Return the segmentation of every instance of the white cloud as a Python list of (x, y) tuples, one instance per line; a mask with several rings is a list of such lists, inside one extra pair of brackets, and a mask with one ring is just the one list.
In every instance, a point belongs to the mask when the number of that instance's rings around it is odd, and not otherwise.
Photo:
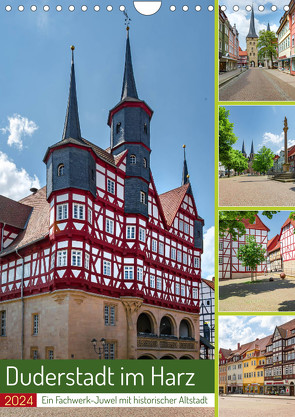
[(8, 117), (9, 125), (1, 130), (4, 134), (9, 133), (7, 142), (9, 146), (15, 145), (20, 151), (23, 147), (23, 140), (24, 136), (32, 136), (34, 132), (39, 128), (34, 121), (30, 121), (29, 119), (18, 114), (14, 114), (12, 117)]
[(10, 160), (6, 154), (0, 151), (0, 194), (13, 199), (18, 200), (24, 197), (30, 193), (29, 191), (31, 187), (40, 188), (39, 180), (35, 174), (32, 178), (24, 168), (18, 169), (14, 162)]
[(277, 144), (279, 144), (283, 142), (284, 138), (284, 134), (283, 132), (279, 135), (269, 132), (265, 132), (263, 135), (263, 141), (262, 145), (264, 145), (268, 143)]
[(272, 334), (276, 326), (280, 325), (294, 319), (294, 316), (256, 316), (252, 318), (249, 321), (250, 324), (255, 324), (267, 330), (268, 334)]
[(225, 316), (223, 317), (219, 317), (218, 325), (219, 333), (219, 347), (233, 350), (237, 348), (237, 343), (244, 344), (253, 341), (257, 338), (262, 338), (266, 336), (272, 332), (265, 332), (264, 330), (255, 328), (255, 331), (251, 327), (247, 322), (248, 318), (247, 316)]
[[(288, 148), (294, 146), (295, 144), (295, 140), (288, 140)], [(284, 150), (284, 145), (282, 145), (276, 152), (276, 154), (279, 154), (281, 150)]]
[(202, 278), (211, 279), (214, 275), (214, 249), (215, 241), (214, 237), (215, 235), (214, 230), (214, 226), (212, 226), (205, 232), (204, 237), (204, 251), (202, 257)]

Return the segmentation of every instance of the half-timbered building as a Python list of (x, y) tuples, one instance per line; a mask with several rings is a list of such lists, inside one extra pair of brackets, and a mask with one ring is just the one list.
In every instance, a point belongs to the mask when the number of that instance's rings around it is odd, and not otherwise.
[[(231, 233), (226, 233), (224, 236), (219, 238), (219, 279), (228, 279), (245, 277), (250, 276), (251, 273), (249, 268), (242, 265), (242, 261), (238, 259), (238, 250), (241, 246), (245, 245), (248, 237), (250, 236), (254, 236), (257, 243), (261, 244), (266, 251), (267, 245), (269, 228), (263, 223), (257, 214), (255, 221), (252, 225), (246, 218), (242, 220), (246, 229), (246, 233), (242, 237), (238, 237), (237, 240), (233, 240)], [(261, 264), (257, 266), (255, 273), (260, 274), (267, 272), (267, 264), (266, 260)]]
[(281, 251), (280, 238), (278, 234), (268, 241), (267, 246), (267, 260), (268, 272), (274, 272), (281, 271), (282, 269), (282, 262)]
[(200, 347), (200, 354), (201, 358), (206, 359), (214, 359), (215, 330), (215, 295), (214, 280), (202, 279), (200, 287), (200, 340), (201, 344)]
[(293, 219), (288, 218), (282, 226), (279, 238), (280, 242), (280, 249), (282, 260), (283, 265), (283, 269), (285, 273), (295, 275), (295, 236), (294, 232), (295, 222)]
[(0, 314), (1, 318), (0, 359), (37, 358), (44, 359), (97, 358), (90, 340), (95, 339), (102, 342), (103, 357), (107, 359), (188, 359), (199, 358), (199, 321), (203, 218), (199, 216), (194, 199), (185, 158), (181, 186), (158, 196), (150, 166), (150, 124), (153, 112), (147, 103), (138, 97), (132, 65), (129, 36), (127, 31), (125, 66), (121, 99), (109, 112), (110, 146), (106, 151), (82, 136), (79, 121), (73, 53), (72, 47), (71, 79), (66, 117), (62, 138), (47, 149), (44, 159), (47, 174), (46, 187), (38, 190), (32, 189), (32, 194), (18, 202), (4, 197), (0, 198), (1, 251), (0, 258)]

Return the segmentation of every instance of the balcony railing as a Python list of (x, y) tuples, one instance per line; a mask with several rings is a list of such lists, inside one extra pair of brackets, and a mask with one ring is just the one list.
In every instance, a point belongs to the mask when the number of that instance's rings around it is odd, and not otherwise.
[(143, 335), (142, 333), (138, 334), (137, 341), (137, 345), (138, 349), (161, 350), (179, 350), (198, 351), (198, 342), (191, 338), (181, 338), (179, 339), (175, 336), (160, 336), (148, 334)]

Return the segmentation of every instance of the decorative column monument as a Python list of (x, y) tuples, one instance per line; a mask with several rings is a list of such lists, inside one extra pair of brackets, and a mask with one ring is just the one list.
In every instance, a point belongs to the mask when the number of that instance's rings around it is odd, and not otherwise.
[(287, 122), (287, 118), (285, 116), (284, 123), (284, 129), (283, 127), (284, 133), (284, 151), (285, 161), (283, 165), (283, 171), (285, 172), (289, 172), (290, 166), (290, 165), (288, 162), (288, 149), (287, 136), (288, 126)]

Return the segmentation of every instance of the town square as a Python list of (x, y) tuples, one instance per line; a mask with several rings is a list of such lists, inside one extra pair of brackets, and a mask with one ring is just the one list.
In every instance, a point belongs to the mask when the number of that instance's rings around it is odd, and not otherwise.
[(267, 7), (255, 4), (248, 5), (244, 7), (234, 6), (228, 1), (220, 2), (219, 11), (219, 101), (295, 101), (295, 52), (294, 48), (295, 24), (295, 4), (293, 0), (282, 10), (277, 10), (277, 6)]

